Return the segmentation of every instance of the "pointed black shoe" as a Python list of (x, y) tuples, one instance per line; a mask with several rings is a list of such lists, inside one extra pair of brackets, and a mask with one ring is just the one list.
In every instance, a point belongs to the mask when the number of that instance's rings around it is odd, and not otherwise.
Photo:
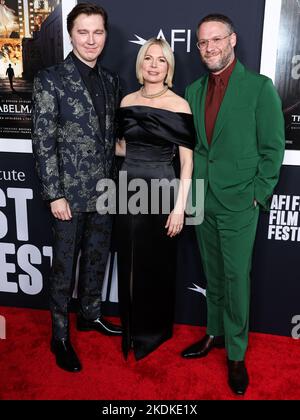
[(184, 358), (199, 358), (204, 357), (214, 348), (223, 348), (225, 347), (225, 343), (224, 336), (218, 336), (210, 337), (209, 335), (205, 335), (201, 340), (195, 343), (187, 348), (183, 351), (182, 350), (181, 356)]
[(77, 321), (77, 329), (80, 331), (93, 331), (93, 330), (101, 333), (105, 335), (122, 335), (122, 328), (109, 322), (106, 320), (101, 316), (96, 319), (91, 321), (87, 320), (80, 316), (78, 316)]
[(235, 394), (240, 395), (244, 395), (247, 389), (249, 383), (249, 379), (246, 367), (244, 361), (233, 361), (229, 360), (227, 361), (228, 365), (228, 382), (230, 387)]
[(82, 367), (80, 362), (73, 348), (69, 339), (56, 339), (52, 338), (50, 347), (52, 352), (56, 357), (56, 363), (60, 368), (69, 372), (77, 372), (81, 371)]

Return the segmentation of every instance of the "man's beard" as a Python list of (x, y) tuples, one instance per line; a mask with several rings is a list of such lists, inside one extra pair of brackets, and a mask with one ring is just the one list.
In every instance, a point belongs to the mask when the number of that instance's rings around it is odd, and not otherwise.
[[(208, 69), (210, 72), (214, 72), (213, 73), (222, 71), (223, 69), (227, 67), (230, 62), (232, 58), (232, 50), (230, 49), (226, 55), (221, 55), (218, 61), (210, 64), (211, 63), (207, 62), (205, 58), (202, 58), (202, 60), (204, 64)], [(224, 51), (225, 54), (228, 51)]]

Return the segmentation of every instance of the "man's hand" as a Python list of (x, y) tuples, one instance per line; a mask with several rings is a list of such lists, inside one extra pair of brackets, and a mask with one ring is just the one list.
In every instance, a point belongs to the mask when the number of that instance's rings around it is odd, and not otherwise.
[(72, 216), (71, 210), (68, 202), (65, 198), (61, 198), (54, 201), (50, 204), (52, 215), (56, 218), (63, 221), (67, 220), (71, 220)]

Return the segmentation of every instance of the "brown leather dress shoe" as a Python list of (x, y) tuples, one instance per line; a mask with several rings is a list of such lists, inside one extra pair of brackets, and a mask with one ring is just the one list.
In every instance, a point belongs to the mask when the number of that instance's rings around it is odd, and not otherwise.
[(228, 382), (230, 387), (235, 394), (242, 395), (246, 392), (249, 383), (249, 379), (246, 367), (244, 361), (234, 361), (228, 360)]
[(224, 336), (218, 336), (210, 337), (209, 335), (205, 335), (201, 340), (195, 343), (187, 348), (183, 351), (182, 350), (181, 356), (184, 358), (199, 358), (204, 357), (214, 348), (223, 348), (225, 347), (225, 343)]

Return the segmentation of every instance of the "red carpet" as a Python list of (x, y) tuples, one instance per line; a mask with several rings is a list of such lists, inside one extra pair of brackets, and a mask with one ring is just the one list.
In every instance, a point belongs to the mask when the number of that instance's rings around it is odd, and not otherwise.
[(103, 336), (95, 332), (79, 332), (75, 330), (74, 316), (71, 317), (72, 327), (71, 332), (72, 340), (83, 365), (82, 372), (73, 374), (65, 372), (56, 367), (53, 355), (49, 352), (50, 330), (50, 319), (48, 311), (40, 311), (23, 309), (0, 307), (0, 314), (6, 318), (7, 328), (6, 340), (0, 340), (0, 400), (54, 400), (58, 399), (69, 400), (77, 399), (96, 400), (169, 400), (238, 399), (300, 399), (300, 341), (290, 338), (254, 333), (250, 334), (249, 349), (247, 355), (247, 364), (250, 377), (250, 384), (245, 397), (235, 397), (228, 388), (224, 350), (215, 350), (204, 359), (192, 360), (182, 360), (179, 355), (180, 351), (200, 337), (199, 328), (181, 325), (175, 326), (174, 337), (145, 359), (137, 362), (130, 356), (127, 362), (123, 359), (120, 349), (120, 338)]

